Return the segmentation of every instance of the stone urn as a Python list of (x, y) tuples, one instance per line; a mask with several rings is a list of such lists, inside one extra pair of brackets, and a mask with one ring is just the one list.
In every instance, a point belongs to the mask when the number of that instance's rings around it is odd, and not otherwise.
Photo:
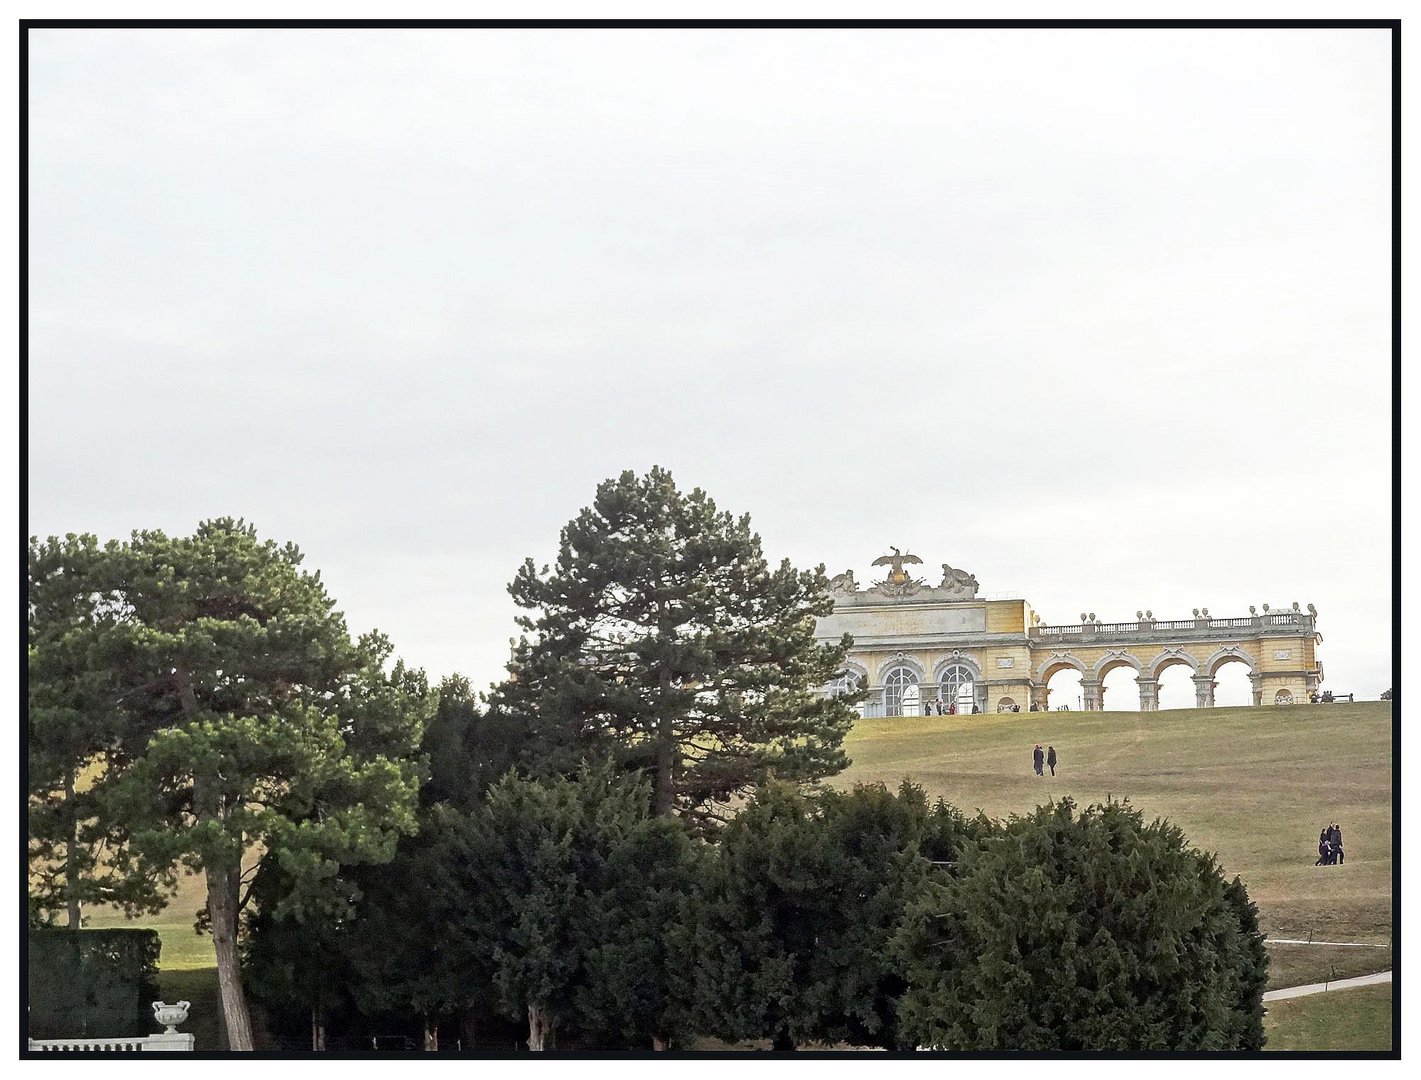
[(175, 1004), (168, 1004), (162, 1001), (154, 1001), (152, 1005), (156, 1021), (161, 1025), (165, 1026), (164, 1034), (177, 1034), (176, 1025), (183, 1023), (187, 1019), (190, 1006), (190, 1001), (181, 1001)]

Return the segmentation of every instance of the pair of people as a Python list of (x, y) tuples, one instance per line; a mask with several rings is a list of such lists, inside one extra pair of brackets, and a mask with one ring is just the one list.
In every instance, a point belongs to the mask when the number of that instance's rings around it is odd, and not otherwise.
[(1037, 743), (1033, 751), (1033, 768), (1037, 776), (1044, 775), (1043, 764), (1049, 768), (1051, 775), (1055, 776), (1055, 769), (1058, 759), (1054, 746), (1049, 746), (1044, 754), (1041, 744)]
[(1318, 858), (1315, 865), (1333, 865), (1345, 863), (1345, 856), (1342, 845), (1342, 836), (1340, 828), (1336, 822), (1330, 822), (1320, 833), (1318, 848)]

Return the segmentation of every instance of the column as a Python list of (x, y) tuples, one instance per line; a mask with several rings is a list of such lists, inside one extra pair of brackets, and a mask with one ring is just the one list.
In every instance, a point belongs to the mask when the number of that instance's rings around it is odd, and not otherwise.
[(1103, 688), (1100, 680), (1091, 680), (1082, 678), (1081, 683), (1083, 709), (1090, 711), (1099, 711), (1103, 709)]
[(1159, 706), (1158, 691), (1158, 680), (1144, 675), (1137, 677), (1136, 681), (1139, 688), (1140, 704), (1141, 711), (1157, 711)]
[(1030, 704), (1035, 706), (1038, 711), (1046, 711), (1048, 708), (1048, 695), (1047, 688), (1043, 685), (1039, 685), (1032, 684), (1029, 689), (1029, 698)]
[(1252, 701), (1253, 705), (1257, 706), (1262, 704), (1262, 674), (1250, 673), (1249, 678), (1252, 690)]
[(1216, 683), (1213, 677), (1207, 674), (1193, 675), (1193, 681), (1196, 688), (1196, 707), (1201, 708), (1214, 707), (1214, 691), (1216, 687)]

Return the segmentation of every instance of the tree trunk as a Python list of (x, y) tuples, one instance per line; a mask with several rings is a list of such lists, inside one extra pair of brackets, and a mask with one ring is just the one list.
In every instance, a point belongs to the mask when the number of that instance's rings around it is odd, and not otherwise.
[(66, 867), (66, 890), (67, 924), (69, 928), (78, 930), (81, 926), (81, 911), (79, 895), (80, 873), (77, 852), (78, 823), (74, 800), (74, 780), (72, 768), (66, 768), (64, 775), (64, 793), (67, 822)]
[(423, 1018), (423, 1050), (427, 1052), (438, 1052), (438, 1037), (437, 1020), (426, 1013)]
[(541, 1005), (530, 1002), (528, 1006), (529, 1030), (528, 1046), (530, 1051), (541, 1052), (550, 1040), (552, 1029), (552, 1019)]
[(477, 1026), (477, 1020), (478, 1014), (476, 1009), (471, 1006), (463, 1010), (460, 1017), (460, 1029), (463, 1048), (469, 1050), (473, 1050), (476, 1044)]
[(795, 1044), (791, 1038), (787, 1028), (781, 1028), (776, 1034), (773, 1040), (772, 1049), (776, 1051), (791, 1051), (795, 1050)]
[(220, 1003), (227, 1033), (228, 1048), (233, 1051), (251, 1051), (253, 1047), (250, 1019), (243, 991), (237, 945), (237, 884), (240, 878), (240, 862), (235, 866), (208, 866), (205, 871), (207, 882), (207, 902), (216, 954)]
[(324, 1010), (321, 996), (318, 992), (316, 1001), (311, 1010), (311, 1023), (312, 1051), (321, 1052), (326, 1051), (326, 1029), (324, 1021)]
[(675, 794), (674, 772), (676, 747), (674, 722), (667, 705), (670, 689), (670, 674), (663, 669), (660, 678), (662, 715), (658, 723), (656, 757), (656, 772), (653, 811), (655, 816), (669, 816), (674, 812)]

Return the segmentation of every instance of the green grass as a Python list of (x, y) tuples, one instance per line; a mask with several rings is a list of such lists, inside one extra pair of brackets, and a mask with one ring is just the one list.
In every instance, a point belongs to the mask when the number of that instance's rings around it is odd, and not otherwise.
[(1336, 1051), (1387, 1050), (1392, 1049), (1392, 984), (1379, 984), (1268, 1003), (1265, 1020), (1268, 1050), (1332, 1050)]

